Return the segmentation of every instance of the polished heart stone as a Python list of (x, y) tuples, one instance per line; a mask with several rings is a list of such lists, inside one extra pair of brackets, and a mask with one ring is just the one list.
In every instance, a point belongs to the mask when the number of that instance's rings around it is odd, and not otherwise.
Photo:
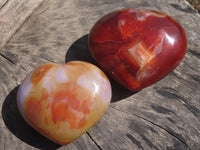
[(38, 67), (26, 77), (20, 86), (18, 91), (17, 98), (18, 107), (21, 113), (24, 118), (32, 127), (45, 136), (51, 140), (62, 145), (67, 144), (71, 142), (76, 139), (83, 134), (97, 122), (102, 116), (106, 110), (110, 102), (111, 98), (111, 89), (110, 82), (102, 71), (95, 66), (91, 64), (85, 62), (77, 61), (73, 61), (66, 64), (46, 64)]
[(89, 48), (92, 55), (95, 60), (101, 68), (103, 70), (121, 84), (132, 91), (136, 91), (144, 88), (160, 80), (172, 71), (180, 62), (186, 53), (187, 45), (187, 40), (185, 32), (179, 23), (167, 15), (162, 13), (150, 10), (125, 9), (123, 10), (119, 10), (106, 15), (99, 20), (97, 22), (90, 31), (89, 38)]

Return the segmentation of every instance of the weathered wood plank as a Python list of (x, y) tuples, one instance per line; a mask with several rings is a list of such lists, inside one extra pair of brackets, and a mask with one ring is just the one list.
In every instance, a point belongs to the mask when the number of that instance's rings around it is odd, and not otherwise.
[(4, 6), (4, 3), (5, 5), (7, 1), (8, 3), (8, 0), (0, 0), (0, 8)]
[[(146, 150), (151, 149), (165, 149), (170, 150), (174, 149), (189, 150), (200, 150), (200, 46), (199, 42), (200, 36), (200, 15), (185, 1), (176, 0), (172, 1), (158, 0), (141, 1), (133, 0), (101, 0), (97, 1), (83, 0), (60, 0), (56, 1), (52, 0), (44, 0), (42, 4), (34, 12), (6, 45), (0, 53), (0, 91), (1, 95), (0, 100), (1, 111), (0, 122), (0, 149), (56, 149), (102, 149), (109, 149), (113, 150), (122, 149), (142, 149)], [(24, 122), (17, 109), (16, 102), (16, 93), (18, 86), (25, 76), (29, 72), (37, 66), (48, 62), (64, 63), (71, 60), (82, 60), (94, 63), (88, 50), (87, 42), (87, 34), (94, 23), (102, 16), (111, 11), (126, 7), (132, 7), (142, 9), (152, 9), (166, 13), (178, 20), (182, 24), (186, 31), (188, 38), (188, 51), (182, 62), (172, 73), (162, 80), (154, 85), (136, 93), (130, 92), (112, 81), (113, 95), (112, 102), (107, 112), (99, 122), (85, 134), (74, 142), (66, 146), (61, 146), (51, 142), (40, 135)]]
[(0, 3), (0, 38), (0, 49), (1, 49), (17, 30), (24, 22), (28, 16), (32, 13), (35, 8), (37, 8), (42, 1), (43, 0), (28, 0), (30, 1), (24, 0), (1, 0)]

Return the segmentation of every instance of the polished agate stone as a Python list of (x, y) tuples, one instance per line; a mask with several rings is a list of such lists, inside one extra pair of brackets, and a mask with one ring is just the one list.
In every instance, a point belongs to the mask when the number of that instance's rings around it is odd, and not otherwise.
[(150, 10), (125, 9), (110, 13), (101, 18), (92, 28), (89, 35), (89, 48), (92, 55), (95, 60), (101, 68), (103, 70), (121, 84), (132, 91), (136, 91), (144, 88), (158, 81), (171, 72), (180, 62), (184, 56), (187, 48), (187, 40), (185, 32), (179, 23), (167, 15), (162, 13)]
[(99, 69), (95, 66), (91, 64), (85, 62), (77, 61), (73, 61), (66, 64), (46, 64), (38, 67), (26, 77), (20, 86), (18, 91), (17, 98), (18, 107), (21, 113), (24, 118), (32, 127), (45, 136), (51, 140), (57, 143), (64, 145), (69, 143), (76, 139), (84, 133), (90, 128), (102, 117), (108, 106), (110, 102), (111, 98), (111, 86), (109, 81), (105, 74)]

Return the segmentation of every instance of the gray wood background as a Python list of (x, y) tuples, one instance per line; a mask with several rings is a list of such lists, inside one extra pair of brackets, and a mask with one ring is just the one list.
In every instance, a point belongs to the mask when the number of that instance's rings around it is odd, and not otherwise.
[[(15, 0), (1, 0), (0, 3), (0, 105), (1, 112), (0, 117), (0, 150), (60, 149), (62, 150), (127, 150), (200, 150), (200, 15), (184, 0), (108, 0), (41, 0), (23, 1)], [(153, 85), (136, 93), (130, 92), (111, 80), (113, 91), (113, 96), (112, 101), (106, 113), (100, 121), (86, 133), (74, 142), (66, 146), (62, 146), (54, 143), (45, 138), (31, 128), (22, 118), (17, 108), (16, 101), (16, 93), (19, 85), (25, 76), (37, 66), (48, 62), (63, 63), (73, 60), (82, 60), (94, 63), (89, 53), (87, 43), (87, 39), (89, 31), (95, 22), (101, 17), (109, 12), (118, 9), (131, 7), (141, 9), (152, 9), (166, 13), (174, 18), (183, 26), (186, 31), (188, 39), (188, 50), (182, 62), (170, 75)]]

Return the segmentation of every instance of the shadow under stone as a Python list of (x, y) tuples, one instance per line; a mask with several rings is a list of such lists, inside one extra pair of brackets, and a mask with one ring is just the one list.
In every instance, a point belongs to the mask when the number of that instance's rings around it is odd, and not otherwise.
[(17, 91), (19, 87), (17, 86), (9, 93), (4, 102), (2, 108), (2, 117), (5, 124), (10, 131), (17, 137), (24, 142), (36, 148), (47, 150), (53, 150), (58, 148), (62, 146), (60, 145), (55, 143), (43, 136), (31, 127), (23, 118), (18, 109), (17, 104)]
[[(91, 55), (90, 50), (89, 52), (88, 41), (88, 34), (80, 38), (71, 45), (67, 52), (65, 57), (65, 61), (66, 63), (70, 61), (83, 61), (88, 62), (94, 65), (98, 66), (95, 61)], [(121, 85), (119, 84), (110, 77), (108, 76), (111, 83), (112, 89), (112, 97), (111, 102), (116, 102), (123, 99), (128, 97), (136, 93), (137, 92), (133, 92), (125, 88)]]

